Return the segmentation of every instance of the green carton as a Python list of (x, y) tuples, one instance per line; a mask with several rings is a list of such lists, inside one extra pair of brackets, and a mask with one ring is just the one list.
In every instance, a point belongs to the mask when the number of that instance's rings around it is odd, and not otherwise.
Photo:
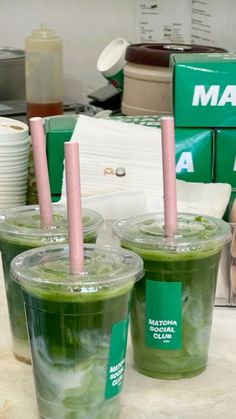
[(213, 176), (213, 148), (212, 143), (213, 130), (175, 128), (175, 143), (176, 165), (176, 175), (177, 179), (193, 182), (205, 182), (207, 183), (212, 182)]
[(175, 123), (176, 127), (236, 127), (236, 54), (215, 54), (198, 53), (196, 54), (177, 54), (172, 56), (171, 62), (173, 73), (173, 103)]
[(64, 166), (63, 162), (64, 160), (64, 142), (70, 141), (76, 122), (77, 118), (73, 115), (63, 116), (58, 116), (45, 118), (44, 122), (44, 126), (46, 137), (46, 148), (48, 168), (49, 177), (52, 200), (55, 202), (59, 200), (61, 195), (62, 182)]
[[(176, 177), (181, 180), (196, 182), (212, 182), (213, 174), (213, 158), (212, 141), (213, 131), (211, 130), (201, 129), (175, 128), (175, 143), (176, 165)], [(160, 116), (154, 115), (149, 116), (113, 116), (112, 118), (119, 121), (152, 127), (160, 128)]]
[(216, 151), (215, 160), (215, 182), (225, 182), (231, 184), (232, 188), (236, 188), (236, 129), (216, 129), (215, 147)]

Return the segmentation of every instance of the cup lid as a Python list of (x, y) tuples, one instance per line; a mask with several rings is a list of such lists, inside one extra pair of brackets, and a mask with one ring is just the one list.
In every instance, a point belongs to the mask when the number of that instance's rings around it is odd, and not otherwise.
[(39, 27), (33, 30), (32, 33), (31, 37), (35, 39), (40, 39), (47, 40), (60, 38), (57, 36), (54, 30), (48, 27), (46, 23), (42, 23)]
[[(45, 241), (59, 242), (67, 240), (68, 233), (67, 228), (67, 211), (65, 206), (57, 203), (52, 204), (53, 214), (53, 225), (49, 227), (41, 227), (40, 218), (40, 210), (39, 205), (29, 205), (11, 208), (0, 212), (0, 237), (4, 238), (7, 237), (18, 238), (27, 242), (30, 239), (38, 241), (40, 239), (42, 243)], [(82, 210), (83, 233), (88, 235), (97, 233), (103, 224), (103, 217), (96, 211), (84, 207)]]
[(177, 231), (174, 237), (166, 237), (164, 226), (164, 213), (152, 213), (139, 216), (127, 218), (116, 222), (113, 226), (113, 233), (119, 237), (123, 244), (131, 245), (137, 248), (142, 249), (142, 248), (171, 253), (196, 251), (209, 249), (213, 247), (222, 247), (225, 242), (229, 241), (231, 237), (230, 225), (221, 219), (203, 215), (178, 213)]
[(202, 45), (184, 44), (150, 43), (140, 43), (136, 44), (132, 44), (127, 47), (125, 58), (129, 62), (146, 65), (168, 67), (169, 65), (170, 55), (178, 53), (218, 53), (227, 52), (227, 50), (220, 48), (209, 46)]
[(107, 45), (101, 53), (98, 59), (97, 64), (97, 69), (107, 77), (113, 76), (121, 70), (122, 70), (126, 62), (125, 57), (126, 50), (129, 43), (125, 39), (121, 38), (116, 38)]
[(16, 119), (6, 118), (2, 115), (0, 118), (0, 136), (4, 136), (4, 138), (7, 138), (6, 135), (9, 135), (16, 138), (23, 136), (25, 137), (29, 134), (29, 130), (28, 125), (27, 125), (23, 122), (19, 121)]
[(79, 294), (90, 293), (90, 295), (103, 291), (101, 298), (111, 289), (119, 287), (124, 284), (124, 289), (127, 284), (130, 289), (134, 282), (143, 277), (143, 261), (137, 254), (123, 249), (89, 244), (84, 244), (84, 272), (75, 275), (70, 273), (69, 258), (69, 247), (66, 243), (57, 245), (45, 246), (23, 252), (14, 258), (11, 264), (11, 269), (15, 281), (19, 282), (26, 289), (30, 292), (40, 294), (40, 289), (44, 295), (48, 293), (49, 298), (53, 291), (56, 291), (70, 294), (71, 298)]

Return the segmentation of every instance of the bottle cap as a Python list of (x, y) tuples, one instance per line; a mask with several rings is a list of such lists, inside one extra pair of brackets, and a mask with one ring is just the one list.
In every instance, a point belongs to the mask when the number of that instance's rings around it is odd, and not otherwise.
[(56, 35), (54, 30), (47, 27), (47, 24), (44, 23), (40, 25), (40, 27), (33, 30), (32, 33), (31, 37), (36, 39), (47, 39), (58, 38), (58, 36)]

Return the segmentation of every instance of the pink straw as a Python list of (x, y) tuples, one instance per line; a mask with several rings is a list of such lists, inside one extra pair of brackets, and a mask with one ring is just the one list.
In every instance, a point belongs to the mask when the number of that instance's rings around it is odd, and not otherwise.
[(76, 142), (68, 142), (64, 144), (65, 154), (65, 164), (66, 182), (67, 204), (68, 223), (69, 245), (70, 270), (72, 274), (77, 274), (84, 271), (84, 266), (83, 234), (82, 218), (81, 197), (80, 176), (79, 157), (79, 144)]
[(33, 159), (34, 161), (35, 174), (37, 186), (37, 190), (40, 212), (41, 226), (51, 226), (53, 222), (53, 216), (51, 202), (51, 197), (49, 181), (47, 161), (44, 137), (43, 121), (41, 117), (35, 117), (29, 119), (30, 128), (32, 140)]
[(161, 127), (162, 149), (163, 180), (164, 198), (164, 213), (165, 231), (165, 235), (168, 237), (174, 236), (176, 232), (177, 228), (177, 209), (176, 186), (175, 156), (174, 126), (174, 120), (172, 116), (161, 118)]

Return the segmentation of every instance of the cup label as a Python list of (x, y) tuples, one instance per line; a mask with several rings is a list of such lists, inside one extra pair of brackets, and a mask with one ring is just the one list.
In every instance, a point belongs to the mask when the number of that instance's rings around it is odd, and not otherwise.
[(125, 366), (125, 358), (127, 341), (128, 325), (128, 319), (123, 320), (123, 321), (113, 324), (110, 342), (109, 357), (108, 361), (107, 374), (105, 394), (105, 399), (108, 399), (117, 395), (121, 390), (123, 382)]
[(115, 87), (119, 90), (122, 91), (123, 87), (123, 78), (124, 80), (123, 67), (119, 72), (112, 76), (106, 76), (107, 80)]
[(181, 282), (170, 282), (146, 280), (146, 301), (145, 324), (145, 342), (146, 346), (157, 349), (172, 350), (181, 349), (182, 344), (181, 339), (181, 321), (182, 303), (181, 299), (182, 293), (182, 286)]

